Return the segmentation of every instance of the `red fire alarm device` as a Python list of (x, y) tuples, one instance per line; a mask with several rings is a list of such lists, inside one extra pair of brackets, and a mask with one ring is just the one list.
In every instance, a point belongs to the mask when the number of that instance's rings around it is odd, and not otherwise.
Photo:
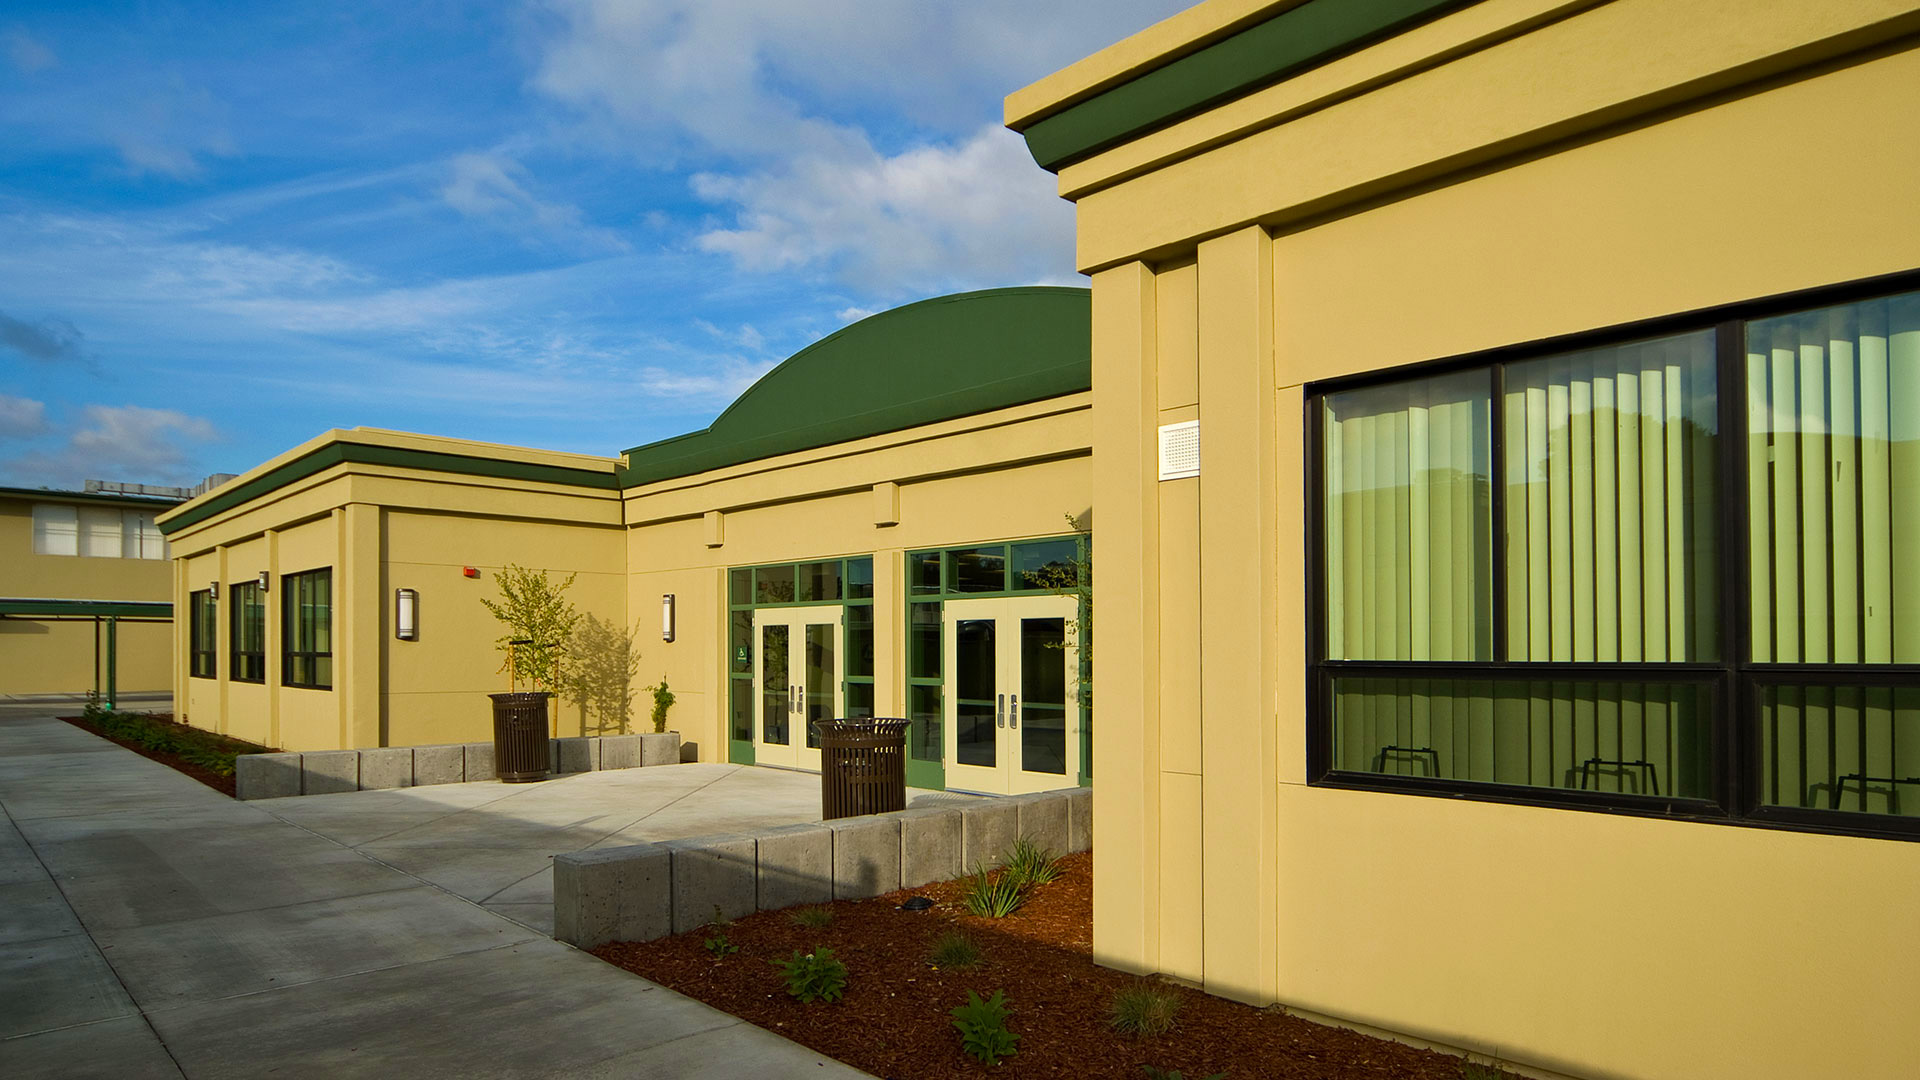
[(477, 578), (481, 575), (478, 568), (470, 566), (465, 566), (462, 570), (463, 576), (470, 578)]

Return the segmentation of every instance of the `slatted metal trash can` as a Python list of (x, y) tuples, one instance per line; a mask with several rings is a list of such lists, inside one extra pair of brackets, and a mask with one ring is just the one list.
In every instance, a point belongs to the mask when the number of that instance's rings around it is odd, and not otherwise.
[(551, 762), (548, 728), (548, 692), (521, 692), (489, 694), (493, 704), (495, 769), (498, 780), (508, 783), (520, 783), (544, 780), (548, 777)]
[(905, 809), (905, 749), (908, 720), (895, 718), (844, 718), (814, 722), (813, 726), (819, 738), (822, 762), (823, 819), (828, 820)]

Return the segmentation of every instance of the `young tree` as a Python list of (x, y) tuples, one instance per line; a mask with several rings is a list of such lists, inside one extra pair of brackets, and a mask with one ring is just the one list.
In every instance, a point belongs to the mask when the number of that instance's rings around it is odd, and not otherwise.
[(508, 656), (501, 669), (508, 672), (512, 689), (517, 692), (522, 681), (529, 684), (535, 692), (554, 692), (564, 688), (573, 633), (581, 615), (564, 595), (578, 575), (572, 573), (556, 584), (544, 570), (533, 570), (511, 563), (493, 576), (502, 596), (498, 602), (482, 598), (481, 603), (508, 629), (495, 643)]

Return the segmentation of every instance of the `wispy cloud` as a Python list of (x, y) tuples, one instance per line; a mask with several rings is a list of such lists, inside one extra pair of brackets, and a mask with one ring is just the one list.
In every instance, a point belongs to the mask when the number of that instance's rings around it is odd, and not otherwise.
[(15, 29), (0, 36), (0, 40), (4, 40), (6, 54), (13, 67), (22, 74), (31, 75), (58, 66), (58, 58), (49, 47), (23, 31)]
[(611, 230), (584, 224), (582, 211), (575, 205), (538, 199), (521, 184), (528, 172), (519, 162), (497, 154), (462, 153), (450, 161), (450, 177), (439, 193), (447, 204), (465, 216), (486, 221), (514, 231), (603, 251), (626, 251), (631, 246)]
[(0, 311), (0, 347), (11, 350), (32, 360), (43, 362), (85, 364), (84, 336), (76, 326), (67, 320), (51, 317), (32, 322), (16, 318)]
[(48, 429), (43, 401), (0, 394), (0, 439), (28, 439), (44, 434)]
[(30, 451), (0, 463), (8, 472), (46, 484), (77, 488), (88, 479), (123, 479), (135, 482), (185, 484), (198, 480), (196, 461), (200, 447), (221, 437), (210, 421), (172, 410), (131, 405), (117, 406), (91, 404), (82, 408), (81, 425), (61, 444), (49, 450)]

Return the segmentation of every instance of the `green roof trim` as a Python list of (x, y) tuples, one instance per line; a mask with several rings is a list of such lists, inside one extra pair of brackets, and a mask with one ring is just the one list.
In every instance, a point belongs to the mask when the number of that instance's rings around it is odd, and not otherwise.
[(916, 302), (863, 319), (803, 349), (762, 377), (704, 430), (630, 449), (619, 477), (624, 488), (1083, 391), (1091, 388), (1091, 297), (1087, 288), (1023, 287), (958, 294)]
[(181, 514), (158, 524), (162, 533), (168, 535), (341, 463), (368, 464), (574, 486), (611, 491), (620, 486), (612, 470), (600, 471), (351, 442), (333, 442), (249, 480), (233, 481), (188, 504)]
[(1479, 0), (1311, 0), (1034, 122), (1022, 130), (1032, 154), (1041, 167), (1053, 171), (1105, 149), (1169, 125), (1219, 103), (1271, 85), (1365, 45), (1473, 3)]
[(165, 601), (124, 601), (49, 599), (0, 599), (0, 617), (41, 617), (72, 618), (99, 617), (172, 619), (172, 603)]
[(101, 492), (79, 492), (59, 490), (0, 486), (0, 496), (17, 496), (44, 500), (105, 503), (158, 509), (176, 507), (184, 504), (185, 500), (158, 496), (148, 496)]

